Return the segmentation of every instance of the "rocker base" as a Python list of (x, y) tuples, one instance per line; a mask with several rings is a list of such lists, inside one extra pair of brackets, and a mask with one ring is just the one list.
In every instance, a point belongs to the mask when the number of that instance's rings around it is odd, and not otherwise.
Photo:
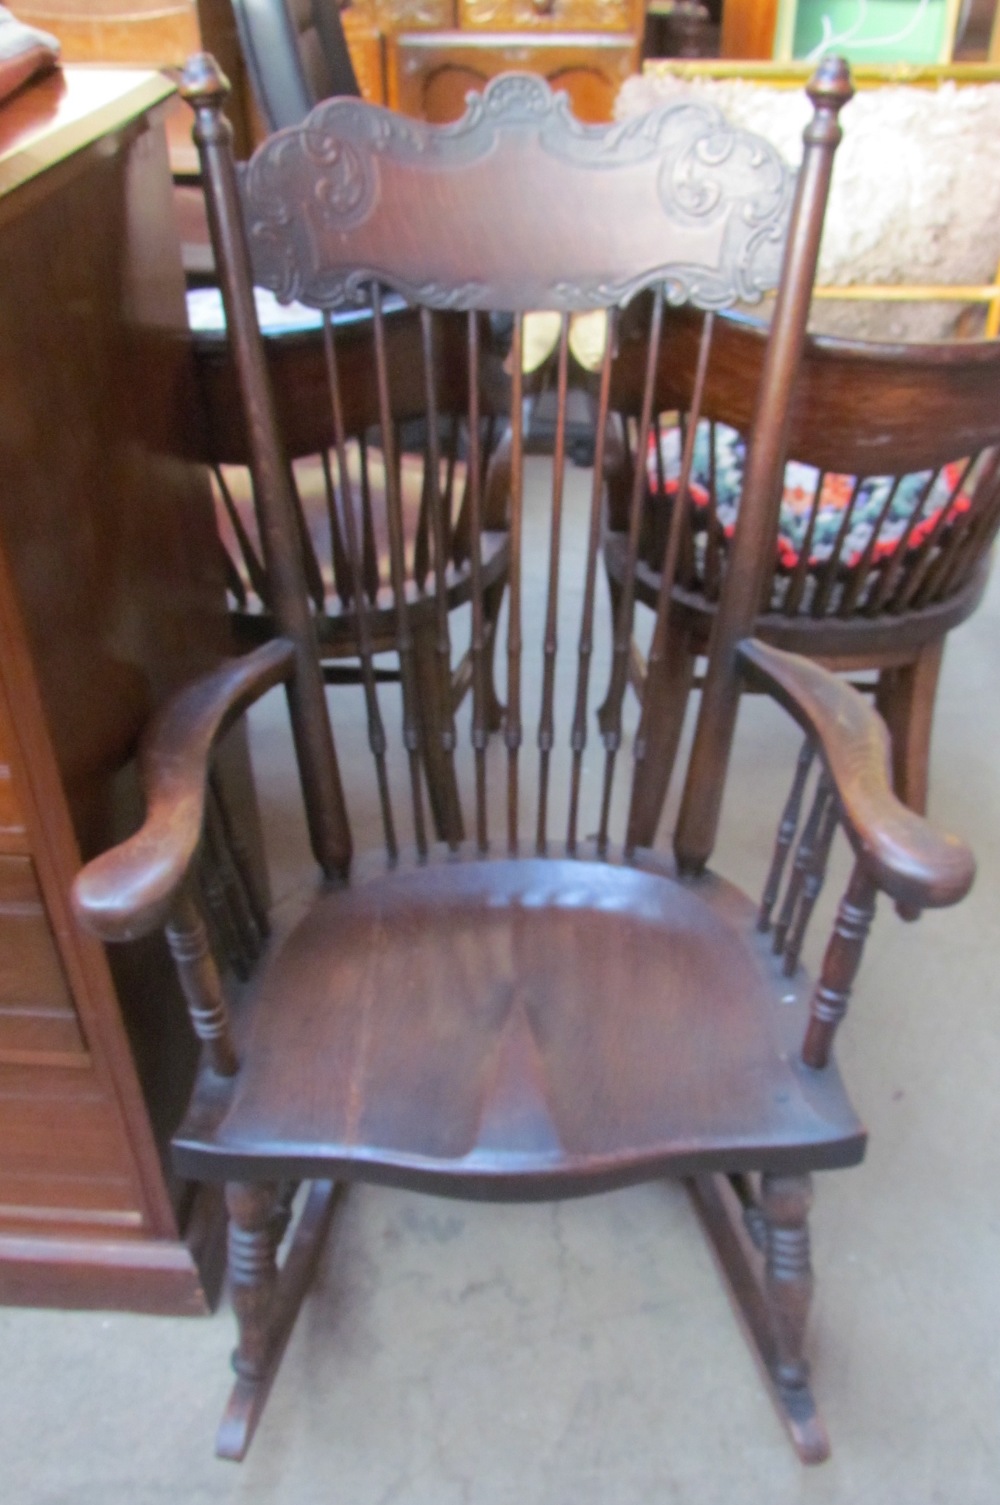
[(757, 1269), (763, 1263), (745, 1227), (742, 1212), (725, 1176), (703, 1176), (686, 1180), (685, 1185), (727, 1287), (735, 1311), (778, 1414), (803, 1464), (823, 1463), (830, 1455), (829, 1437), (808, 1386), (791, 1392), (777, 1384), (774, 1377), (775, 1351), (767, 1308)]
[(270, 1350), (265, 1370), (257, 1379), (237, 1378), (216, 1436), (216, 1457), (238, 1462), (245, 1457), (262, 1414), (305, 1293), (309, 1286), (336, 1206), (344, 1189), (342, 1183), (318, 1181), (312, 1184), (283, 1266), (279, 1274), (274, 1304), (274, 1319)]

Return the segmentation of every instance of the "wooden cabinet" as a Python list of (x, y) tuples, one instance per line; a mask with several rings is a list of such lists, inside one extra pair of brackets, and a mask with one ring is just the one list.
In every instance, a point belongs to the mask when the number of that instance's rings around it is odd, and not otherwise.
[(576, 114), (585, 121), (609, 120), (615, 96), (623, 80), (638, 68), (644, 13), (643, 0), (354, 0), (344, 17), (364, 17), (385, 36), (386, 91), (389, 104), (405, 113), (436, 121), (456, 120), (463, 112), (466, 93), (483, 87), (497, 73), (512, 70), (538, 72), (568, 92)]
[(614, 33), (453, 31), (409, 33), (394, 37), (388, 49), (388, 92), (390, 105), (404, 113), (439, 123), (456, 120), (464, 113), (466, 96), (471, 91), (481, 91), (492, 77), (509, 70), (539, 73), (555, 88), (567, 91), (575, 116), (590, 123), (612, 119), (614, 100), (623, 81), (638, 68), (638, 44), (627, 34)]
[(67, 68), (0, 106), (0, 542), (0, 1301), (119, 1306), (152, 1311), (205, 1311), (221, 1274), (218, 1206), (170, 1177), (161, 1150), (190, 1082), (196, 1051), (169, 961), (158, 939), (110, 955), (76, 926), (68, 887), (82, 860), (132, 827), (138, 807), (131, 754), (140, 724), (171, 689), (225, 655), (229, 640), (207, 477), (183, 455), (196, 415), (164, 119), (172, 86), (158, 74)]

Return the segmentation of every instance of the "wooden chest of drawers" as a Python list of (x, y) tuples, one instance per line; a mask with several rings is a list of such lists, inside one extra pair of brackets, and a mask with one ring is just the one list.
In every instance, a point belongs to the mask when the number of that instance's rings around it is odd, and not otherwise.
[(145, 941), (113, 958), (74, 923), (68, 890), (81, 861), (128, 829), (137, 811), (131, 754), (140, 724), (172, 688), (222, 657), (229, 642), (207, 477), (184, 458), (184, 433), (194, 414), (182, 278), (164, 124), (172, 86), (156, 73), (67, 69), (0, 105), (0, 370), (0, 590), (0, 1302), (121, 1306), (150, 1311), (205, 1311), (221, 1274), (218, 1207), (169, 1177), (161, 1151), (196, 1062), (194, 1044), (163, 944)]

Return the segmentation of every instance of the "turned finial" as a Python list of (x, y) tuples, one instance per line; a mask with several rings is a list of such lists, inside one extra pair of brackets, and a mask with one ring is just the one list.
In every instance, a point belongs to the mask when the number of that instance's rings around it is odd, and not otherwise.
[(180, 78), (179, 93), (195, 109), (205, 106), (221, 109), (230, 92), (230, 82), (211, 53), (203, 52), (191, 56), (185, 65)]
[(822, 58), (807, 87), (807, 93), (814, 107), (814, 114), (804, 133), (804, 139), (807, 144), (837, 144), (842, 136), (837, 118), (842, 108), (853, 97), (854, 91), (849, 65), (844, 58), (830, 56)]

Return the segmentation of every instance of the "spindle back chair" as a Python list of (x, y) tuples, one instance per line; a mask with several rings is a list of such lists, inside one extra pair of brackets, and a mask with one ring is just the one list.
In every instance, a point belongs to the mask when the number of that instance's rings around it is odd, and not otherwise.
[[(754, 631), (762, 640), (845, 672), (877, 671), (876, 702), (891, 730), (896, 791), (908, 805), (925, 813), (932, 713), (945, 635), (975, 609), (985, 588), (989, 555), (1000, 521), (1000, 341), (891, 346), (809, 335), (790, 397), (786, 480), (777, 548), (764, 584)], [(743, 316), (721, 315), (707, 329), (702, 315), (684, 308), (671, 313), (661, 348), (653, 439), (641, 455), (634, 448), (644, 380), (644, 333), (637, 317), (621, 340), (610, 396), (623, 438), (621, 473), (611, 487), (605, 561), (613, 596), (619, 596), (627, 552), (628, 498), (637, 467), (647, 478), (648, 493), (634, 587), (638, 601), (656, 610), (666, 530), (673, 512), (680, 511), (681, 538), (664, 661), (666, 672), (652, 690), (660, 702), (656, 715), (669, 725), (659, 763), (644, 792), (640, 844), (653, 844), (698, 657), (705, 650), (722, 593), (740, 492), (739, 472), (767, 346), (766, 327)], [(690, 425), (699, 362), (706, 361), (690, 475), (683, 495), (679, 489), (681, 448)], [(644, 665), (633, 654), (633, 679), (643, 694)]]
[[(914, 910), (958, 901), (973, 878), (969, 853), (898, 804), (889, 790), (885, 728), (859, 696), (818, 668), (746, 637), (761, 591), (761, 539), (773, 542), (788, 393), (801, 348), (847, 69), (836, 61), (819, 68), (797, 190), (774, 152), (700, 106), (671, 107), (623, 127), (581, 127), (540, 79), (513, 75), (493, 82), (458, 125), (438, 129), (353, 102), (334, 101), (261, 147), (237, 183), (221, 110), (225, 87), (209, 58), (190, 64), (184, 89), (194, 108), (264, 519), (263, 542), (282, 636), (190, 687), (150, 729), (142, 752), (149, 813), (142, 831), (80, 874), (74, 896), (82, 920), (109, 940), (164, 926), (206, 1055), (189, 1110), (172, 1143), (178, 1173), (226, 1183), (231, 1288), (240, 1330), (236, 1385), (217, 1443), (223, 1456), (242, 1457), (260, 1413), (330, 1211), (333, 1177), (373, 1180), (457, 1196), (514, 1200), (577, 1195), (667, 1174), (686, 1177), (741, 1303), (781, 1417), (806, 1461), (826, 1456), (802, 1348), (811, 1281), (807, 1225), (811, 1171), (857, 1163), (866, 1139), (830, 1055), (879, 887)], [(633, 738), (622, 716), (644, 488), (633, 488), (623, 606), (609, 629), (596, 614), (603, 474), (615, 331), (601, 368), (597, 457), (582, 529), (582, 575), (570, 586), (565, 440), (568, 315), (595, 305), (617, 310), (651, 286), (642, 426), (651, 429), (658, 344), (667, 298), (717, 307), (774, 280), (786, 229), (787, 243), (736, 538), (721, 605), (674, 863), (638, 847), (615, 794), (629, 740), (636, 764), (655, 756), (659, 732), (645, 710)], [(331, 309), (359, 294), (369, 297), (383, 453), (393, 454), (393, 386), (413, 376), (389, 364), (383, 303), (387, 286), (418, 306), (439, 653), (449, 658), (443, 467), (438, 447), (444, 315), (463, 317), (470, 481), (468, 554), (473, 692), (469, 727), (443, 727), (441, 756), (457, 765), (470, 742), (469, 843), (434, 847), (424, 815), (412, 596), (404, 589), (401, 499), (387, 463), (386, 512), (401, 669), (402, 755), (396, 764), (363, 609), (358, 615), (367, 721), (385, 848), (352, 866), (352, 810), (373, 776), (350, 759), (352, 800), (347, 800), (327, 713), (288, 470), (253, 309), (251, 280), (323, 308), (339, 507), (350, 568), (361, 571), (344, 412), (349, 397)], [(277, 682), (286, 684), (314, 854), (326, 880), (304, 917), (271, 943), (232, 1020), (187, 878), (201, 836), (204, 772), (220, 729)], [(760, 909), (707, 869), (742, 682), (763, 683), (806, 729), (821, 766), (813, 811), (802, 824), (785, 900), (773, 898), (795, 831), (809, 769), (801, 759)], [(491, 747), (487, 719), (480, 437), (483, 315), (512, 315), (509, 592), (503, 739)], [(561, 311), (559, 405), (551, 493), (527, 506), (520, 359), (524, 313), (537, 307)], [(817, 986), (812, 989), (793, 955), (814, 896), (828, 826), (841, 825), (856, 861)], [(590, 669), (602, 651), (612, 660), (613, 713), (596, 760), (590, 744)], [(281, 1272), (276, 1263), (295, 1181), (314, 1185)], [(563, 691), (557, 666), (562, 600), (576, 629)], [(538, 526), (546, 559), (537, 603), (524, 568)], [(768, 932), (775, 906), (788, 943), (775, 958)], [(536, 726), (536, 752), (524, 747), (524, 724)], [(553, 776), (562, 755), (568, 792)]]

